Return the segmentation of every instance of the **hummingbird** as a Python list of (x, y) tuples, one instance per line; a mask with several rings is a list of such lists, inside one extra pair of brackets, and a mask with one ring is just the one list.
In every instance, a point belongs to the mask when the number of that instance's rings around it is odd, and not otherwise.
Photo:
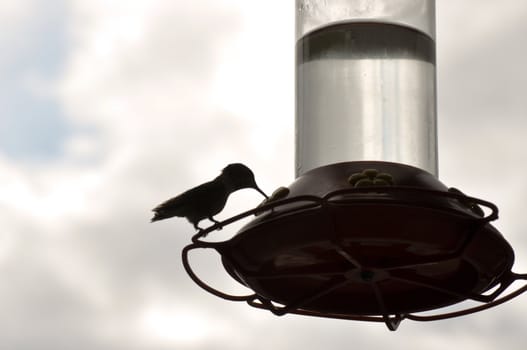
[(206, 218), (215, 223), (220, 224), (212, 217), (220, 212), (225, 206), (228, 198), (231, 193), (244, 188), (252, 188), (258, 191), (266, 198), (269, 198), (256, 184), (253, 172), (246, 166), (240, 163), (233, 163), (224, 168), (220, 175), (213, 180), (200, 185), (184, 192), (179, 195), (164, 202), (159, 205), (152, 210), (155, 214), (151, 222), (162, 220), (176, 216), (181, 217), (186, 217), (196, 230), (201, 230), (197, 223)]

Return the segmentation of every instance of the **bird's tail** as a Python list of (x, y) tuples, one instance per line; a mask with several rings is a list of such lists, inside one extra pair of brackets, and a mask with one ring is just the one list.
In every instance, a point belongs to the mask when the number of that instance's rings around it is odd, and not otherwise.
[(173, 200), (162, 203), (153, 209), (151, 210), (154, 212), (154, 216), (151, 218), (151, 222), (153, 222), (169, 218), (176, 216), (180, 216), (179, 215), (180, 206), (176, 204), (178, 203), (173, 203), (174, 201)]
[(159, 213), (155, 213), (153, 217), (152, 217), (150, 221), (151, 223), (157, 221), (161, 220), (162, 218), (157, 214)]
[(153, 208), (154, 214), (155, 215), (151, 218), (150, 222), (153, 222), (165, 219), (171, 217), (171, 216), (166, 214), (164, 211), (160, 210), (155, 210), (158, 208), (154, 209)]

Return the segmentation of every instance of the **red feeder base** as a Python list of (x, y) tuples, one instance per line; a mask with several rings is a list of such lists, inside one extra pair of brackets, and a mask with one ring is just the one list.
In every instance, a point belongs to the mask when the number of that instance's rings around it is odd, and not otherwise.
[[(489, 303), (516, 279), (523, 277), (510, 272), (515, 257), (512, 248), (489, 222), (497, 218), (497, 208), (491, 203), (466, 196), (454, 189), (448, 189), (432, 175), (420, 169), (396, 163), (360, 161), (329, 165), (312, 170), (297, 179), (289, 188), (287, 196), (226, 221), (223, 225), (252, 214), (259, 215), (227, 242), (207, 243), (196, 239), (215, 229), (216, 225), (196, 235), (194, 245), (184, 251), (184, 263), (191, 277), (204, 288), (219, 296), (227, 296), (207, 286), (196, 277), (186, 261), (188, 250), (195, 248), (214, 248), (221, 254), (224, 266), (230, 275), (256, 293), (250, 297), (226, 297), (232, 300), (245, 300), (253, 306), (268, 309), (278, 315), (289, 313), (318, 316), (384, 322), (393, 330), (403, 318), (419, 319), (410, 313), (432, 310), (470, 299)], [(486, 216), (480, 205), (491, 210)], [(492, 294), (482, 294), (499, 285)]]

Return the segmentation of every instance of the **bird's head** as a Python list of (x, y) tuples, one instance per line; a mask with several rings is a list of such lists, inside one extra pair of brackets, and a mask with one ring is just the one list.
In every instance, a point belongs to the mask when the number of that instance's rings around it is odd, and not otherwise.
[(240, 163), (234, 163), (230, 164), (222, 170), (221, 176), (225, 184), (233, 191), (245, 188), (252, 188), (260, 192), (264, 197), (269, 198), (257, 185), (254, 176), (253, 172), (246, 166)]

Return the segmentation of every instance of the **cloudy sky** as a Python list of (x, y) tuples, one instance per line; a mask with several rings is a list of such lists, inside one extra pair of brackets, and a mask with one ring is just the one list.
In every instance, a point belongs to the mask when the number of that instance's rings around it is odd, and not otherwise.
[[(149, 224), (150, 209), (166, 198), (213, 177), (229, 162), (245, 162), (255, 171), (259, 185), (268, 192), (293, 181), (294, 94), (293, 87), (294, 8), (292, 1), (212, 0), (21, 0), (0, 2), (0, 285), (0, 349), (316, 349), (339, 348), (444, 349), (450, 347), (469, 349), (524, 349), (527, 301), (525, 296), (482, 314), (432, 323), (404, 322), (395, 334), (382, 325), (291, 316), (279, 318), (260, 310), (218, 299), (202, 291), (184, 274), (179, 255), (193, 230), (183, 219)], [(437, 7), (439, 144), (439, 179), (470, 194), (495, 202), (501, 209), (497, 226), (516, 250), (515, 272), (527, 271), (527, 239), (525, 233), (527, 98), (527, 3), (523, 0), (438, 0)], [(233, 291), (244, 291), (204, 255), (197, 258), (211, 282)], [(249, 190), (237, 192), (219, 218), (226, 218), (261, 201), (258, 193)]]

